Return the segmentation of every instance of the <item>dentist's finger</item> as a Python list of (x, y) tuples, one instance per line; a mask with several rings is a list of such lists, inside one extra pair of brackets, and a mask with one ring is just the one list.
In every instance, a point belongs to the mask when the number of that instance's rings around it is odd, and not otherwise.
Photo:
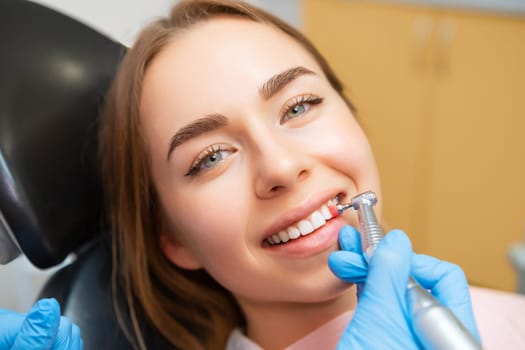
[(0, 309), (0, 329), (2, 330), (0, 333), (0, 349), (11, 349), (18, 333), (24, 321), (26, 315), (24, 314), (14, 312), (10, 310)]
[(423, 288), (428, 289), (442, 304), (450, 309), (473, 335), (479, 340), (480, 338), (478, 330), (474, 320), (469, 288), (464, 272), (458, 265), (437, 259), (431, 256), (419, 254), (414, 256), (412, 263), (412, 276), (419, 282)]
[(83, 345), (83, 341), (82, 341), (80, 328), (74, 324), (73, 326), (72, 333), (72, 340), (71, 345), (69, 350), (82, 350)]
[(339, 243), (342, 250), (361, 254), (362, 252), (361, 239), (360, 234), (357, 229), (351, 226), (344, 226), (339, 233)]
[(82, 345), (81, 344), (81, 337), (80, 328), (65, 317), (61, 317), (60, 324), (55, 344), (51, 350), (80, 350)]
[(58, 330), (60, 318), (60, 307), (58, 303), (55, 299), (41, 299), (35, 304), (25, 318), (11, 350), (25, 350), (29, 349), (36, 350), (50, 350), (55, 340)]
[(368, 266), (362, 254), (348, 251), (337, 251), (329, 254), (328, 263), (329, 267), (336, 276), (346, 282), (353, 283), (363, 283), (366, 279), (368, 272)]

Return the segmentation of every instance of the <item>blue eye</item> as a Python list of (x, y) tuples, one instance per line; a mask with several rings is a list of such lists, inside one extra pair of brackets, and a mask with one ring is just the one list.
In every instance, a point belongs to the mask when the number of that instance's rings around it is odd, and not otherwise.
[(202, 161), (200, 165), (204, 168), (212, 168), (222, 161), (223, 157), (222, 152), (218, 151), (208, 156), (204, 159)]
[(313, 95), (303, 95), (292, 100), (285, 106), (285, 110), (281, 118), (281, 124), (291, 119), (299, 117), (308, 112), (311, 107), (318, 104), (322, 103), (323, 100), (324, 99)]
[(306, 104), (302, 103), (303, 104), (299, 104), (292, 107), (285, 113), (285, 117), (286, 117), (289, 119), (296, 117), (304, 113), (307, 109), (307, 108)]
[(200, 171), (207, 170), (214, 168), (220, 164), (229, 154), (233, 152), (232, 150), (227, 150), (223, 149), (221, 145), (213, 145), (207, 149), (200, 155), (197, 158), (185, 176), (197, 175)]

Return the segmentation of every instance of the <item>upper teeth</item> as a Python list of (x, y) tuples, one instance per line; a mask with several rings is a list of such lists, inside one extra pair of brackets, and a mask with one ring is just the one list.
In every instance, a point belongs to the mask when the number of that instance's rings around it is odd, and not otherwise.
[(296, 224), (289, 227), (267, 238), (266, 241), (272, 245), (287, 242), (309, 234), (325, 224), (327, 220), (333, 218), (328, 207), (329, 206), (338, 204), (338, 197), (330, 200), (315, 211), (307, 218), (301, 220)]

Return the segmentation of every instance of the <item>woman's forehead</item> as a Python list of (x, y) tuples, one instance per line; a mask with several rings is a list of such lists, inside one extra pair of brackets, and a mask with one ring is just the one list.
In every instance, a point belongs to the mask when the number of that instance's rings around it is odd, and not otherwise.
[(317, 63), (311, 54), (292, 37), (271, 25), (240, 18), (230, 17), (221, 17), (204, 21), (178, 33), (174, 38), (158, 55), (153, 61), (146, 74), (149, 80), (162, 79), (172, 74), (173, 82), (184, 84), (193, 78), (200, 77), (203, 85), (213, 84), (214, 80), (219, 84), (232, 83), (234, 79), (243, 78), (256, 79), (260, 82), (280, 71), (296, 66), (304, 66), (313, 71), (321, 71)]

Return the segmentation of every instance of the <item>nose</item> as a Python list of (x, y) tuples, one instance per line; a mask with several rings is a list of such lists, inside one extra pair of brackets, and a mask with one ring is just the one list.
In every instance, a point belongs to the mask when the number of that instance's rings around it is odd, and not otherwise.
[(258, 197), (264, 199), (268, 199), (286, 192), (290, 190), (305, 180), (310, 176), (312, 169), (312, 161), (301, 145), (285, 137), (277, 137), (266, 137), (263, 143), (259, 144), (254, 157), (255, 171), (255, 192)]

